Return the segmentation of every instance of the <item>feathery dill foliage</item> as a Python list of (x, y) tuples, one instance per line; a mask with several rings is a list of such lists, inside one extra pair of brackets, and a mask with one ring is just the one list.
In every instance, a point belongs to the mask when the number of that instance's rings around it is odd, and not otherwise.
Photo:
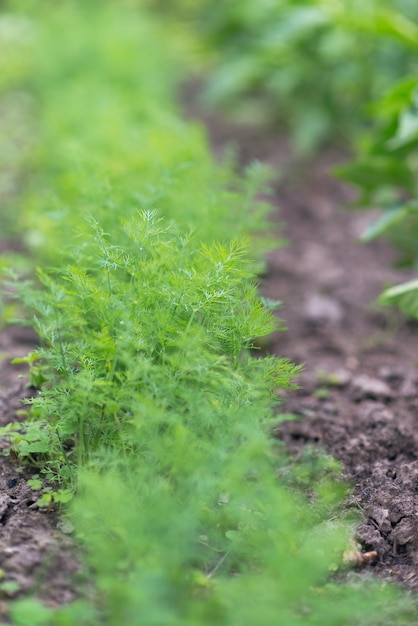
[[(274, 623), (301, 624), (409, 624), (413, 609), (407, 601), (400, 608), (395, 592), (370, 585), (343, 586), (326, 583), (346, 547), (350, 524), (326, 521), (341, 493), (327, 479), (318, 481), (316, 498), (310, 506), (276, 478), (281, 463), (267, 434), (278, 389), (288, 387), (298, 368), (277, 357), (256, 359), (248, 353), (254, 337), (270, 332), (276, 325), (258, 297), (243, 244), (211, 245), (173, 233), (156, 215), (145, 211), (126, 223), (117, 243), (91, 219), (91, 241), (73, 250), (78, 263), (53, 274), (42, 272), (43, 292), (25, 285), (21, 291), (26, 305), (36, 311), (35, 324), (44, 344), (29, 360), (39, 359), (41, 366), (35, 373), (46, 382), (33, 402), (32, 423), (48, 438), (47, 450), (36, 452), (36, 432), (32, 457), (63, 482), (73, 479), (77, 462), (78, 491), (68, 513), (87, 548), (86, 563), (94, 573), (94, 588), (88, 599), (45, 613), (45, 624), (172, 625), (254, 626)], [(8, 429), (19, 453), (22, 426)]]
[[(80, 3), (67, 0), (52, 6), (41, 16), (35, 2), (31, 11), (16, 10), (0, 19), (0, 47), (15, 48), (24, 25), (29, 32), (26, 59), (15, 79), (16, 89), (11, 91), (12, 104), (27, 101), (26, 128), (31, 121), (36, 131), (30, 149), (30, 170), (26, 190), (16, 212), (16, 229), (35, 255), (55, 265), (58, 254), (71, 256), (72, 236), (85, 227), (85, 216), (92, 215), (109, 231), (117, 229), (120, 219), (132, 216), (138, 207), (156, 210), (183, 231), (198, 226), (200, 238), (210, 241), (245, 236), (256, 238), (257, 231), (265, 229), (266, 204), (255, 200), (255, 194), (265, 191), (268, 175), (258, 163), (250, 166), (245, 176), (237, 176), (232, 158), (217, 165), (210, 155), (205, 134), (200, 126), (182, 121), (178, 115), (174, 95), (174, 85), (183, 71), (184, 60), (171, 50), (163, 29), (142, 10), (125, 2)], [(2, 20), (14, 25), (15, 39), (2, 37)], [(14, 56), (10, 54), (10, 73)]]
[[(254, 411), (262, 422), (270, 416), (274, 385), (287, 386), (298, 369), (280, 358), (251, 359), (248, 352), (254, 338), (274, 331), (275, 320), (264, 308), (248, 269), (246, 247), (236, 241), (226, 245), (210, 245), (171, 233), (153, 213), (145, 211), (126, 223), (118, 244), (93, 221), (91, 242), (73, 250), (77, 264), (53, 274), (38, 272), (45, 290), (31, 289), (27, 282), (21, 289), (21, 297), (27, 309), (35, 311), (34, 325), (44, 345), (27, 359), (33, 363), (37, 374), (48, 382), (33, 401), (31, 414), (41, 432), (40, 441), (48, 439), (48, 451), (57, 450), (57, 458), (52, 457), (46, 464), (59, 476), (75, 460), (84, 465), (100, 447), (116, 447), (126, 454), (134, 453), (151, 461), (155, 456), (154, 444), (161, 446), (160, 436), (172, 440), (172, 431), (179, 427), (191, 429), (196, 438), (209, 438), (213, 447), (229, 438), (231, 429), (236, 433), (229, 444), (235, 445), (238, 434), (243, 437), (251, 431)], [(37, 452), (35, 432), (29, 432), (34, 446), (27, 448), (28, 438), (23, 441), (23, 453)], [(16, 425), (18, 432), (14, 437), (18, 451), (21, 446), (21, 425)], [(71, 449), (65, 452), (62, 442)]]
[[(217, 626), (411, 624), (411, 607), (404, 598), (400, 607), (394, 593), (373, 588), (327, 584), (345, 546), (350, 525), (327, 522), (340, 491), (326, 481), (317, 483), (317, 494), (309, 506), (276, 478), (280, 462), (267, 433), (278, 391), (288, 386), (297, 369), (285, 360), (272, 357), (255, 359), (250, 353), (253, 338), (270, 332), (276, 325), (257, 295), (251, 260), (241, 237), (259, 228), (261, 210), (249, 211), (263, 174), (255, 165), (243, 183), (228, 165), (214, 165), (201, 130), (178, 119), (172, 100), (173, 81), (177, 73), (160, 26), (147, 18), (137, 2), (60, 2), (39, 11), (39, 2), (15, 1), (5, 4), (15, 10), (12, 23), (29, 25), (32, 35), (27, 56), (9, 82), (32, 102), (24, 122), (37, 128), (27, 187), (19, 196), (18, 224), (40, 260), (39, 283), (22, 282), (18, 288), (40, 337), (40, 348), (27, 358), (39, 390), (26, 423), (5, 427), (15, 449), (63, 484), (78, 487), (67, 512), (85, 549), (89, 583), (83, 599), (54, 610), (28, 599), (11, 602), (11, 618), (16, 624), (73, 625)], [(56, 270), (45, 270), (46, 261)]]

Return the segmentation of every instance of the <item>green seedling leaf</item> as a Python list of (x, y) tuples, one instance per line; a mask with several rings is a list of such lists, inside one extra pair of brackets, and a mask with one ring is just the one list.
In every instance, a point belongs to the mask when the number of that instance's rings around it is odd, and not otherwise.
[(74, 495), (72, 491), (68, 489), (58, 489), (57, 491), (53, 491), (52, 495), (53, 495), (54, 502), (61, 504), (65, 504), (69, 502), (73, 499)]
[(399, 285), (385, 290), (380, 297), (380, 301), (384, 302), (397, 297), (417, 292), (418, 288), (418, 279), (413, 279), (415, 280), (408, 281)]
[(369, 225), (367, 227), (361, 235), (360, 240), (364, 242), (369, 242), (377, 237), (381, 236), (396, 225), (402, 222), (409, 211), (407, 207), (403, 206), (398, 206), (384, 211), (380, 217)]
[(384, 305), (394, 305), (398, 306), (408, 315), (414, 318), (418, 318), (418, 279), (412, 280), (385, 290), (381, 295), (379, 299), (380, 303)]
[(53, 494), (51, 493), (43, 493), (40, 498), (39, 497), (36, 503), (40, 508), (47, 508), (51, 506), (53, 502)]
[(325, 400), (329, 398), (330, 396), (330, 391), (328, 388), (324, 387), (320, 387), (315, 390), (314, 395), (317, 398), (321, 400)]
[(43, 480), (42, 480), (39, 478), (31, 478), (31, 479), (27, 481), (28, 486), (32, 488), (32, 489), (36, 491), (41, 489), (43, 485)]
[(39, 353), (35, 352), (30, 352), (27, 356), (23, 357), (17, 357), (12, 360), (12, 364), (24, 364), (33, 365), (40, 357)]
[(418, 140), (418, 114), (415, 107), (406, 110), (401, 116), (399, 122), (398, 129), (395, 136), (388, 143), (389, 149), (396, 149), (412, 142)]
[(412, 191), (415, 186), (415, 176), (406, 164), (394, 158), (382, 156), (380, 157), (374, 156), (368, 159), (360, 159), (353, 163), (345, 166), (336, 168), (336, 173), (342, 178), (362, 188), (367, 192), (371, 192), (383, 186), (395, 185)]
[(12, 623), (16, 626), (49, 626), (51, 623), (51, 610), (41, 604), (41, 602), (33, 598), (26, 598), (13, 602), (10, 608), (10, 616), (12, 619)]
[(1, 592), (8, 596), (12, 596), (19, 592), (21, 588), (19, 584), (15, 581), (5, 581), (0, 583), (0, 592)]

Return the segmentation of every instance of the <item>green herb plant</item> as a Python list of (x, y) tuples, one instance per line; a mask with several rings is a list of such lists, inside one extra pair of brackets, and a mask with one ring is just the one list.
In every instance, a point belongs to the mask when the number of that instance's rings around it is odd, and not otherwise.
[[(265, 230), (266, 205), (259, 194), (266, 195), (270, 174), (258, 163), (251, 164), (244, 176), (237, 176), (233, 159), (225, 158), (220, 166), (210, 157), (205, 133), (196, 124), (186, 123), (179, 117), (174, 96), (174, 81), (180, 77), (183, 60), (158, 44), (165, 37), (158, 23), (150, 29), (148, 16), (125, 3), (106, 2), (101, 11), (89, 0), (80, 8), (77, 2), (62, 2), (40, 20), (36, 5), (29, 13), (34, 34), (29, 51), (31, 60), (18, 85), (32, 105), (28, 117), (35, 127), (29, 183), (15, 213), (15, 228), (24, 233), (24, 243), (35, 256), (55, 264), (58, 254), (71, 255), (72, 237), (83, 236), (82, 231), (88, 229), (86, 217), (94, 216), (108, 232), (117, 229), (120, 218), (128, 219), (139, 209), (156, 210), (182, 232), (200, 226), (200, 239), (226, 241), (231, 237), (251, 237), (254, 243), (258, 232)], [(163, 82), (159, 76), (162, 71), (165, 77)]]
[[(112, 243), (110, 236), (103, 232), (96, 221), (91, 223), (92, 241), (75, 250), (78, 266), (71, 265), (57, 275), (38, 272), (45, 289), (31, 288), (27, 282), (17, 287), (26, 309), (34, 311), (34, 326), (44, 345), (27, 358), (38, 371), (38, 359), (42, 364), (42, 376), (47, 383), (39, 397), (31, 400), (31, 415), (36, 418), (36, 430), (22, 435), (22, 424), (9, 425), (4, 429), (24, 455), (42, 453), (51, 448), (58, 451), (57, 467), (73, 462), (84, 466), (97, 448), (117, 446), (129, 454), (132, 447), (131, 434), (140, 405), (165, 421), (165, 412), (172, 406), (191, 403), (190, 394), (202, 409), (206, 404), (197, 392), (201, 388), (214, 389), (206, 400), (213, 409), (214, 424), (206, 424), (209, 429), (216, 426), (215, 413), (226, 418), (230, 395), (235, 391), (227, 385), (226, 372), (232, 363), (236, 370), (234, 378), (238, 390), (244, 390), (255, 372), (262, 371), (267, 385), (275, 378), (276, 365), (282, 371), (284, 385), (296, 369), (268, 358), (254, 360), (248, 357), (254, 338), (274, 330), (273, 317), (264, 309), (248, 271), (245, 248), (236, 241), (228, 245), (209, 245), (170, 232), (152, 212), (144, 211), (123, 226), (124, 245)], [(157, 421), (151, 428), (166, 428)], [(243, 379), (239, 372), (240, 368), (247, 373)]]
[[(16, 19), (28, 19), (34, 34), (27, 59), (15, 82), (33, 104), (27, 118), (37, 140), (25, 186), (16, 204), (15, 219), (39, 268), (35, 276), (27, 270), (4, 289), (9, 296), (15, 293), (24, 307), (26, 320), (39, 334), (39, 347), (26, 358), (39, 391), (28, 405), (27, 421), (7, 425), (1, 432), (11, 440), (11, 451), (37, 468), (30, 484), (47, 508), (60, 503), (84, 556), (84, 583), (76, 601), (54, 609), (29, 596), (9, 602), (9, 619), (16, 625), (58, 626), (140, 625), (155, 626), (249, 626), (279, 623), (290, 625), (409, 625), (414, 619), (414, 604), (391, 587), (354, 581), (346, 585), (331, 581), (352, 532), (353, 521), (335, 516), (342, 497), (341, 485), (331, 479), (336, 466), (311, 458), (311, 469), (299, 473), (300, 490), (292, 480), (280, 480), (285, 462), (282, 449), (270, 439), (270, 427), (280, 421), (280, 392), (290, 387), (298, 369), (283, 358), (254, 355), (256, 340), (277, 328), (273, 303), (264, 302), (258, 294), (253, 265), (266, 206), (255, 197), (266, 176), (256, 163), (243, 180), (234, 173), (230, 164), (214, 164), (201, 129), (179, 118), (173, 98), (176, 64), (163, 36), (162, 21), (154, 20), (135, 2), (64, 2), (40, 8), (29, 0), (5, 4)], [(308, 501), (303, 494), (311, 475), (316, 483)]]
[[(86, 564), (94, 575), (94, 589), (87, 598), (61, 608), (40, 613), (44, 624), (142, 624), (145, 618), (147, 624), (264, 624), (279, 618), (294, 624), (408, 624), (414, 609), (406, 600), (400, 611), (396, 591), (375, 586), (328, 584), (329, 577), (338, 567), (351, 530), (351, 522), (330, 519), (342, 494), (327, 470), (336, 466), (316, 461), (298, 472), (292, 482), (306, 490), (315, 471), (315, 496), (309, 506), (290, 481), (279, 482), (281, 460), (269, 439), (269, 425), (278, 421), (271, 409), (279, 402), (278, 390), (288, 388), (298, 369), (278, 357), (254, 358), (250, 352), (255, 337), (270, 333), (276, 324), (258, 296), (242, 244), (209, 245), (192, 237), (179, 237), (154, 214), (144, 211), (125, 224), (116, 244), (95, 220), (90, 223), (91, 239), (73, 250), (79, 264), (52, 273), (41, 272), (44, 290), (24, 284), (21, 295), (27, 308), (35, 311), (34, 321), (42, 344), (30, 361), (42, 360), (45, 382), (33, 402), (26, 428), (35, 423), (50, 440), (49, 450), (37, 461), (42, 470), (31, 486), (42, 489), (44, 476), (52, 476), (63, 486), (54, 492), (46, 491), (39, 498), (40, 507), (67, 501), (68, 487), (77, 489), (66, 512), (86, 550)], [(14, 452), (20, 454), (22, 424), (4, 430), (11, 438)], [(15, 604), (10, 614), (19, 616), (27, 604)], [(375, 619), (384, 602), (384, 621)], [(254, 604), (254, 598), (262, 598), (262, 609)]]

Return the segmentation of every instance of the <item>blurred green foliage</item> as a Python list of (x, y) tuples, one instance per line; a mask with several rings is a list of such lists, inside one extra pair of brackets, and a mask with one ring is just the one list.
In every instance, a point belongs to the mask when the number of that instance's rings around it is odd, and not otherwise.
[[(358, 148), (356, 159), (337, 170), (339, 176), (356, 186), (360, 193), (354, 207), (379, 209), (379, 216), (372, 221), (361, 237), (366, 242), (382, 236), (397, 248), (399, 266), (418, 268), (418, 187), (417, 183), (418, 165), (418, 76), (415, 74), (395, 84), (373, 108), (373, 125), (370, 131), (363, 136)], [(413, 280), (385, 290), (380, 297), (380, 303), (399, 306), (407, 315), (418, 318), (418, 282)]]
[(374, 126), (363, 138), (358, 150), (358, 157), (350, 163), (338, 169), (338, 174), (358, 188), (360, 192), (356, 204), (361, 207), (374, 207), (382, 210), (380, 217), (369, 226), (362, 237), (365, 242), (381, 236), (388, 238), (400, 251), (400, 264), (418, 266), (418, 260), (418, 188), (417, 184), (418, 128), (418, 76), (411, 76), (395, 85), (373, 108)]
[[(200, 126), (184, 123), (175, 112), (174, 84), (179, 78), (181, 64), (168, 43), (166, 47), (159, 45), (165, 36), (162, 27), (151, 31), (145, 14), (138, 20), (136, 7), (105, 3), (101, 11), (92, 3), (65, 2), (50, 9), (43, 20), (29, 18), (18, 11), (1, 19), (14, 24), (15, 44), (19, 48), (21, 24), (32, 31), (24, 67), (7, 95), (7, 114), (17, 116), (21, 100), (28, 105), (13, 127), (32, 140), (29, 147), (16, 141), (16, 164), (6, 152), (11, 177), (28, 176), (24, 189), (19, 189), (19, 208), (14, 210), (13, 198), (4, 200), (6, 214), (13, 210), (14, 231), (25, 234), (25, 243), (44, 260), (50, 254), (52, 259), (71, 248), (71, 237), (86, 228), (85, 217), (92, 214), (107, 229), (114, 228), (121, 218), (131, 216), (138, 209), (154, 209), (186, 231), (200, 224), (200, 238), (226, 240), (232, 236), (248, 235), (262, 228), (266, 207), (255, 195), (264, 190), (269, 177), (265, 169), (256, 164), (249, 166), (246, 178), (236, 176), (232, 160), (219, 167), (209, 156), (206, 137)], [(11, 40), (0, 43), (14, 47)], [(181, 195), (182, 211), (177, 210)]]
[(290, 132), (298, 149), (308, 152), (323, 142), (348, 144), (365, 125), (367, 105), (380, 96), (396, 80), (417, 68), (416, 54), (418, 47), (418, 4), (409, 0), (269, 0), (212, 3), (205, 1), (195, 3), (180, 0), (170, 4), (175, 7), (174, 15), (188, 21), (201, 42), (199, 48), (209, 70), (209, 81), (205, 100), (228, 108), (235, 118), (240, 116), (249, 121), (273, 119), (283, 124)]

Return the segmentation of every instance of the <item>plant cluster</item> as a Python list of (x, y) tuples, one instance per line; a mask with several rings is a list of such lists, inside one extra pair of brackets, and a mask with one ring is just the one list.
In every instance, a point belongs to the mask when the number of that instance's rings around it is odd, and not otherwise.
[[(252, 353), (254, 338), (270, 333), (278, 325), (271, 312), (276, 303), (265, 303), (257, 293), (254, 271), (254, 231), (262, 229), (265, 206), (253, 200), (265, 176), (256, 164), (242, 181), (228, 164), (214, 165), (201, 130), (179, 119), (173, 103), (173, 59), (159, 25), (131, 2), (66, 2), (42, 11), (30, 2), (9, 3), (5, 19), (30, 25), (34, 37), (20, 77), (9, 89), (13, 99), (19, 91), (32, 102), (26, 118), (37, 139), (25, 190), (19, 196), (17, 222), (41, 269), (14, 284), (29, 322), (38, 330), (40, 347), (27, 358), (38, 393), (30, 404), (26, 423), (9, 424), (2, 432), (10, 438), (13, 451), (37, 466), (33, 489), (45, 488), (40, 505), (67, 501), (69, 488), (75, 493), (63, 512), (70, 518), (85, 555), (87, 592), (71, 605), (51, 610), (30, 597), (10, 604), (10, 619), (17, 625), (91, 626), (119, 624), (249, 626), (279, 623), (293, 625), (410, 624), (414, 608), (393, 589), (374, 584), (332, 582), (330, 576), (339, 566), (352, 524), (330, 519), (345, 490), (315, 465), (316, 488), (309, 503), (284, 474), (285, 456), (269, 438), (269, 424), (284, 417), (273, 411), (281, 390), (289, 387), (298, 369), (279, 357), (256, 358)], [(44, 476), (61, 484), (61, 489), (52, 494), (44, 484)], [(306, 487), (307, 470), (298, 477)]]
[[(355, 206), (359, 207), (379, 209), (379, 217), (372, 221), (361, 237), (365, 243), (379, 237), (387, 238), (399, 251), (398, 263), (402, 266), (418, 268), (418, 189), (416, 180), (418, 171), (418, 79), (415, 74), (396, 84), (373, 108), (374, 124), (372, 128), (363, 138), (359, 146), (355, 160), (336, 171), (340, 176), (358, 188), (359, 196)], [(409, 316), (418, 317), (418, 280), (412, 280), (398, 286), (386, 289), (382, 294), (380, 299), (382, 303), (399, 305)]]
[[(120, 219), (130, 217), (138, 208), (155, 209), (182, 232), (201, 226), (200, 239), (226, 241), (231, 237), (254, 236), (266, 227), (262, 220), (267, 206), (256, 198), (257, 194), (265, 193), (270, 174), (258, 163), (251, 164), (245, 176), (236, 176), (234, 160), (226, 155), (221, 167), (209, 156), (206, 138), (201, 128), (180, 119), (172, 93), (175, 80), (181, 75), (182, 59), (169, 54), (158, 43), (165, 38), (161, 27), (155, 26), (151, 33), (146, 15), (137, 20), (134, 8), (123, 2), (120, 10), (110, 1), (103, 11), (98, 11), (95, 2), (86, 1), (83, 7), (83, 21), (76, 2), (64, 2), (41, 22), (36, 17), (38, 9), (30, 4), (5, 15), (4, 21), (14, 25), (15, 38), (0, 40), (2, 47), (18, 47), (23, 26), (31, 31), (29, 59), (22, 68), (19, 83), (8, 91), (10, 111), (20, 99), (31, 102), (26, 111), (25, 128), (30, 125), (32, 138), (26, 196), (19, 200), (20, 209), (15, 212), (15, 228), (32, 252), (45, 260), (49, 254), (54, 263), (58, 252), (64, 256), (73, 243), (70, 236), (82, 235), (82, 230), (87, 228), (85, 217), (93, 215), (106, 231), (115, 229)], [(19, 145), (20, 154), (27, 154), (26, 146)]]
[(190, 3), (186, 0), (179, 0), (176, 5), (191, 22), (204, 44), (200, 46), (209, 69), (210, 78), (206, 96), (207, 101), (221, 105), (253, 122), (266, 117), (281, 122), (291, 133), (297, 148), (308, 151), (323, 142), (351, 143), (353, 135), (365, 128), (367, 104), (382, 95), (394, 81), (417, 69), (418, 11), (416, 3), (405, 0), (284, 0), (270, 0), (215, 3), (211, 2)]
[[(156, 214), (145, 210), (124, 224), (116, 242), (111, 241), (118, 233), (106, 234), (95, 220), (91, 222), (91, 242), (86, 235), (73, 252), (78, 265), (71, 265), (52, 273), (38, 272), (45, 289), (33, 288), (27, 281), (17, 286), (25, 309), (34, 313), (33, 324), (43, 345), (26, 359), (32, 366), (33, 384), (45, 384), (39, 396), (31, 401), (31, 415), (37, 425), (23, 437), (21, 424), (10, 424), (3, 430), (13, 439), (16, 450), (35, 461), (38, 454), (51, 456), (58, 478), (64, 481), (72, 464), (85, 465), (98, 449), (115, 447), (127, 454), (147, 455), (147, 441), (169, 432), (183, 412), (182, 420), (191, 420), (202, 438), (212, 436), (218, 430), (227, 437), (229, 424), (238, 418), (228, 412), (240, 408), (241, 420), (250, 405), (248, 398), (265, 397), (266, 408), (259, 406), (258, 415), (261, 420), (271, 401), (270, 389), (276, 384), (286, 387), (297, 370), (282, 360), (270, 358), (254, 359), (248, 355), (254, 339), (275, 329), (274, 319), (263, 305), (248, 271), (245, 248), (235, 240), (228, 245), (206, 244), (191, 237), (177, 235), (162, 225)], [(135, 433), (139, 428), (144, 440), (138, 451)]]

